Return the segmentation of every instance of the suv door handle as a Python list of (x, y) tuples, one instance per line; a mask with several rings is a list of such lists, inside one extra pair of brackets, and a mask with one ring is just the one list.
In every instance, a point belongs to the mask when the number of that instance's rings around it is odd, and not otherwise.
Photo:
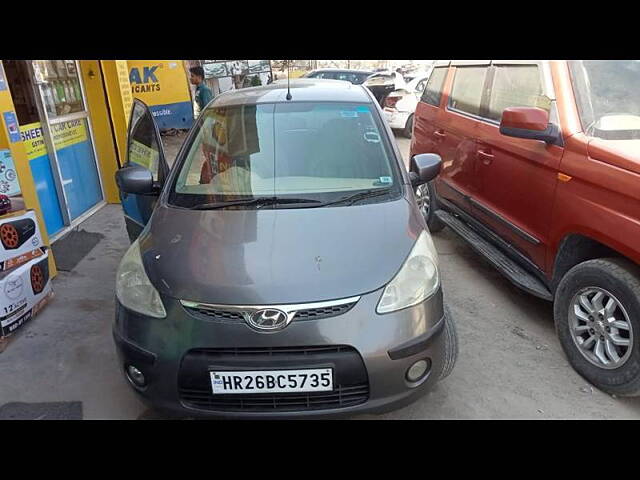
[(492, 160), (493, 160), (494, 156), (489, 150), (489, 152), (482, 150), (478, 150), (477, 152), (480, 157), (485, 165), (487, 165), (491, 164)]
[(433, 133), (434, 136), (441, 138), (445, 138), (446, 136), (444, 130), (435, 130)]

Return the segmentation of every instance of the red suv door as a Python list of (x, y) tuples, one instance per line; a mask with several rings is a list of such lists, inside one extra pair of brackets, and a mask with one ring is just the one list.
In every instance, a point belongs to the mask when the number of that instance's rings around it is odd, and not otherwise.
[(470, 65), (460, 62), (454, 62), (449, 81), (450, 87), (445, 90), (445, 108), (440, 111), (439, 129), (434, 133), (441, 137), (439, 150), (443, 163), (442, 170), (435, 183), (438, 196), (454, 203), (459, 207), (468, 212), (472, 210), (470, 200), (476, 193), (478, 187), (476, 177), (476, 138), (482, 100), (485, 94), (488, 69), (488, 63)]
[(508, 107), (531, 106), (551, 110), (551, 121), (557, 121), (550, 82), (544, 82), (542, 63), (506, 63), (494, 61), (491, 70), (489, 103), (483, 109), (484, 121), (479, 124), (477, 130), (477, 190), (472, 200), (474, 216), (519, 250), (543, 271), (545, 264), (545, 256), (559, 164), (563, 153), (562, 146), (548, 144), (543, 141), (509, 137), (500, 134), (499, 125), (503, 110)]
[[(416, 110), (412, 140), (411, 154), (434, 152), (440, 155), (443, 161), (441, 173), (435, 181), (438, 196), (448, 200), (467, 212), (472, 211), (469, 199), (477, 189), (475, 177), (475, 160), (476, 152), (475, 137), (481, 103), (486, 90), (488, 62), (454, 62), (454, 66), (448, 69), (446, 80), (444, 74), (446, 67), (436, 67), (430, 77), (421, 100)], [(442, 91), (438, 90), (437, 84), (442, 82)], [(432, 95), (435, 90), (438, 96)]]
[(443, 90), (449, 69), (448, 65), (434, 68), (429, 78), (418, 103), (415, 110), (413, 131), (411, 139), (410, 152), (410, 156), (422, 153), (436, 153), (440, 154), (440, 144), (441, 136), (436, 132), (440, 129), (438, 117), (443, 96)]

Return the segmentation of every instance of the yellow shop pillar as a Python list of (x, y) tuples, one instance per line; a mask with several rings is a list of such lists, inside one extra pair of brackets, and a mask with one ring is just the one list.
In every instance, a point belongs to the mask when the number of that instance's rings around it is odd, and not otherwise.
[(118, 139), (121, 127), (113, 121), (113, 107), (108, 89), (108, 78), (101, 69), (101, 61), (95, 60), (81, 60), (79, 63), (84, 86), (88, 109), (91, 117), (94, 140), (105, 196), (108, 203), (119, 203), (119, 196), (117, 186), (115, 182), (115, 173), (119, 167), (118, 162), (120, 147)]
[[(1, 61), (0, 62), (0, 150), (9, 150), (14, 163), (26, 209), (34, 209), (38, 223), (44, 245), (50, 246), (50, 244), (41, 208), (24, 146), (20, 138), (20, 133), (14, 106)], [(49, 249), (49, 269), (52, 277), (57, 275), (53, 252)], [(10, 125), (6, 124), (9, 118)]]
[(108, 99), (111, 123), (121, 165), (126, 161), (127, 135), (128, 123), (132, 104), (131, 85), (130, 87), (127, 60), (104, 60), (100, 62), (104, 83), (104, 88)]

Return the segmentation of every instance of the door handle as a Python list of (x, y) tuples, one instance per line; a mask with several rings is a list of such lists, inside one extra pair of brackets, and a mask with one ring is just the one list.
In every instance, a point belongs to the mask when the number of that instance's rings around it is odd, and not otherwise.
[(485, 165), (487, 165), (491, 164), (492, 160), (493, 160), (494, 156), (489, 150), (489, 152), (482, 150), (478, 150), (477, 152), (479, 156), (482, 160)]
[(445, 138), (446, 136), (444, 130), (435, 130), (433, 133), (433, 135), (439, 138)]

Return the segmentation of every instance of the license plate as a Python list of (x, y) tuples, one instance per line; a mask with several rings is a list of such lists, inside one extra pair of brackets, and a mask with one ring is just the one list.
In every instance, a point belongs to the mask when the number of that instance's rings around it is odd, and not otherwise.
[(320, 369), (284, 370), (262, 371), (211, 371), (210, 375), (213, 394), (281, 393), (329, 391), (333, 390), (332, 368), (322, 368)]

